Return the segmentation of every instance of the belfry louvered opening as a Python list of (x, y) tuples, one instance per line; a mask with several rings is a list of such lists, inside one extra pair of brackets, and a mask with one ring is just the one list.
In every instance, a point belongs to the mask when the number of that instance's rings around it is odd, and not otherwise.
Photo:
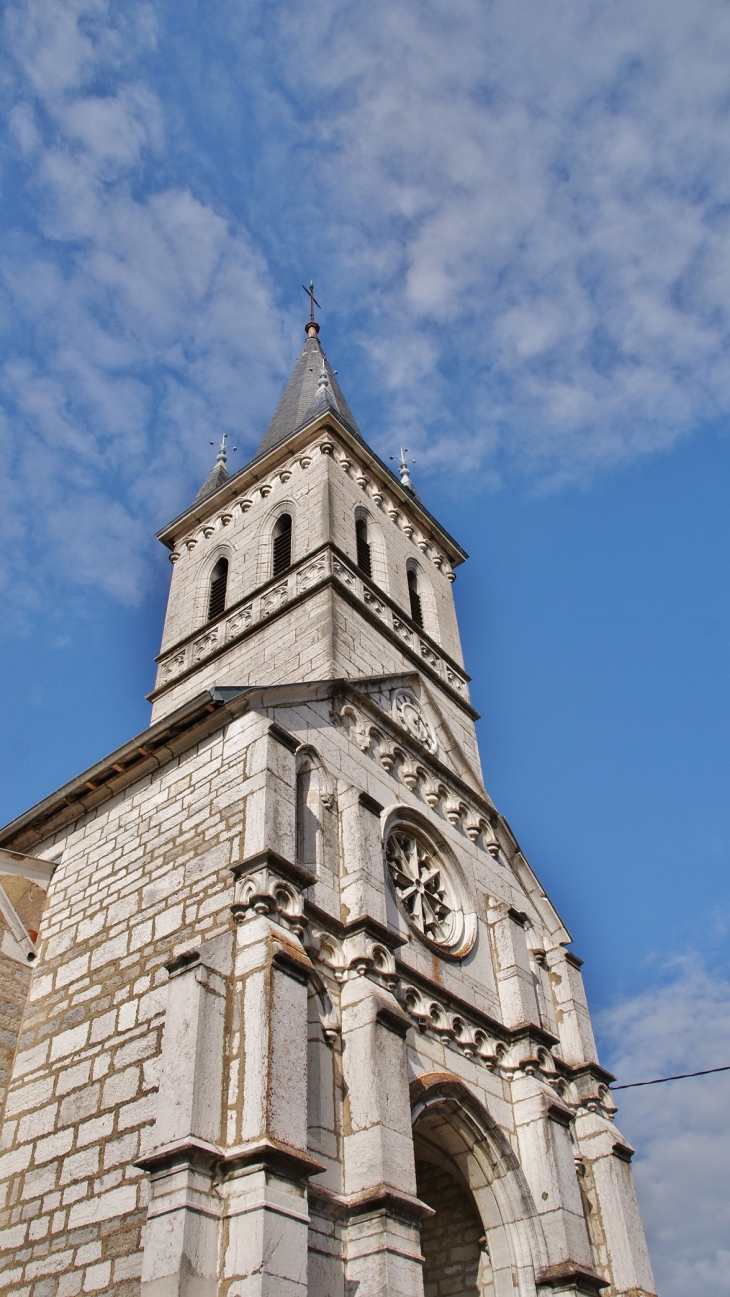
[(418, 586), (418, 575), (415, 567), (409, 567), (407, 573), (411, 617), (418, 626), (423, 628), (423, 619), (422, 604)]
[(275, 526), (273, 536), (273, 575), (276, 576), (285, 571), (291, 566), (292, 536), (292, 520), (290, 515), (284, 514), (278, 520)]
[(225, 608), (229, 565), (228, 560), (220, 557), (216, 563), (211, 574), (208, 607), (208, 620), (214, 619), (221, 615)]
[(372, 578), (372, 572), (371, 547), (369, 543), (367, 521), (362, 518), (356, 520), (356, 540), (357, 564), (360, 569), (367, 577)]

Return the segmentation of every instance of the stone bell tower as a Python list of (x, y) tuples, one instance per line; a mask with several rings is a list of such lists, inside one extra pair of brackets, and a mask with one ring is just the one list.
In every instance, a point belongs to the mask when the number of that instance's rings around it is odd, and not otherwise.
[(21, 1297), (74, 1297), (78, 1292), (153, 1297), (534, 1297), (551, 1293), (648, 1297), (655, 1291), (630, 1170), (632, 1151), (615, 1126), (609, 1075), (598, 1063), (577, 959), (565, 928), (484, 787), (452, 593), (455, 571), (467, 555), (422, 504), (405, 473), (400, 481), (365, 443), (320, 344), (318, 323), (310, 318), (301, 354), (253, 462), (229, 477), (224, 450), (192, 505), (159, 533), (174, 567), (148, 728), (0, 832), (0, 870), (15, 879), (6, 896), (47, 895), (36, 933), (15, 909), (7, 958), (21, 964), (3, 1120), (1, 1292)]

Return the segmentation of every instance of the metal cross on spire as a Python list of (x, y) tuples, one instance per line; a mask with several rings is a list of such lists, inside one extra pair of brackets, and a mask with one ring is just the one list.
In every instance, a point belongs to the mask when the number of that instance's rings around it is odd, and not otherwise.
[(308, 296), (310, 301), (310, 322), (315, 323), (314, 310), (315, 304), (320, 309), (322, 309), (314, 296), (314, 288), (313, 281), (310, 281), (309, 289), (302, 284), (303, 289)]

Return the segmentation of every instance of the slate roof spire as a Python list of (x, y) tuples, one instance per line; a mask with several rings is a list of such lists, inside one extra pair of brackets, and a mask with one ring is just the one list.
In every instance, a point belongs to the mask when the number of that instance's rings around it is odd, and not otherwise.
[(224, 432), (220, 445), (216, 462), (194, 499), (193, 504), (196, 504), (214, 491), (228, 479), (226, 444), (228, 434)]
[(319, 341), (320, 324), (313, 317), (313, 284), (310, 288), (305, 290), (310, 296), (310, 318), (305, 324), (306, 341), (257, 452), (257, 456), (266, 453), (285, 440), (300, 427), (330, 409), (359, 437), (360, 432)]

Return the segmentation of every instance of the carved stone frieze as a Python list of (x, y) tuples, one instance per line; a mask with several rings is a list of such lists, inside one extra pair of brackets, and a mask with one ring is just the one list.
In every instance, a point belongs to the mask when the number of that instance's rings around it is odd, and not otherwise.
[(398, 983), (398, 975), (392, 951), (363, 927), (341, 939), (336, 938), (330, 932), (310, 922), (303, 941), (309, 957), (329, 968), (340, 983), (354, 978), (367, 975), (391, 990)]
[(372, 609), (378, 616), (383, 617), (385, 612), (385, 605), (373, 592), (366, 588), (363, 588), (363, 599), (366, 605)]
[(249, 603), (239, 610), (231, 617), (226, 621), (226, 638), (230, 639), (248, 627), (253, 622), (253, 604)]
[(192, 656), (194, 664), (200, 662), (207, 656), (217, 647), (219, 638), (219, 632), (217, 627), (194, 642)]
[(349, 728), (351, 736), (360, 750), (378, 760), (387, 772), (397, 778), (411, 791), (423, 797), (431, 809), (436, 810), (443, 804), (443, 813), (454, 827), (462, 826), (472, 842), (482, 841), (489, 853), (495, 857), (499, 855), (499, 845), (493, 828), (486, 814), (479, 808), (467, 801), (462, 792), (449, 785), (443, 777), (430, 770), (389, 735), (362, 709), (348, 701), (334, 713), (337, 721)]
[(285, 605), (289, 599), (289, 581), (285, 580), (278, 585), (268, 591), (262, 596), (261, 603), (261, 615), (264, 617), (271, 615)]
[(184, 669), (186, 664), (186, 654), (185, 650), (181, 650), (173, 655), (161, 664), (160, 668), (161, 680), (167, 681)]
[(306, 590), (315, 584), (328, 574), (328, 566), (327, 555), (321, 554), (317, 559), (303, 567), (297, 573), (297, 590)]
[(354, 573), (344, 564), (337, 558), (335, 558), (333, 564), (334, 575), (345, 584), (351, 587), (355, 585), (356, 578)]
[(396, 632), (406, 643), (411, 644), (413, 639), (413, 633), (409, 627), (400, 619), (396, 615), (393, 618), (393, 627)]

